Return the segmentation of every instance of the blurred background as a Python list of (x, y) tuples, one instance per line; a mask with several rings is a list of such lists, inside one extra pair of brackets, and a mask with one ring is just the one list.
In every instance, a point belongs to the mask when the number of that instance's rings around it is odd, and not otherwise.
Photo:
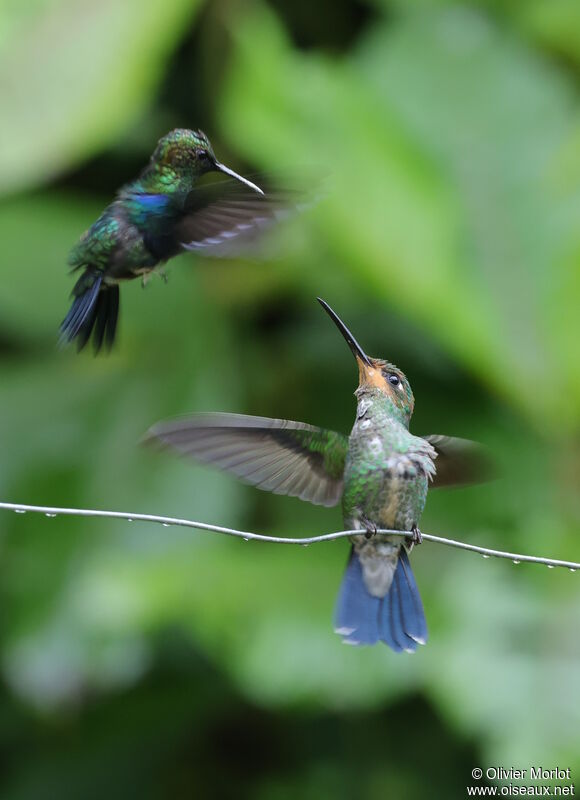
[[(311, 535), (341, 528), (340, 512), (258, 492), (215, 472), (139, 447), (142, 433), (160, 418), (187, 412), (222, 410), (296, 419), (348, 432), (354, 417), (355, 364), (344, 342), (313, 299), (320, 293), (342, 315), (366, 350), (403, 367), (416, 394), (415, 434), (442, 433), (481, 440), (494, 452), (501, 478), (489, 484), (429, 494), (423, 531), (525, 553), (579, 560), (580, 332), (580, 10), (574, 0), (467, 3), (342, 0), (253, 2), (176, 0), (5, 0), (0, 6), (0, 381), (0, 496), (5, 501), (138, 511), (184, 517), (277, 535)], [(349, 549), (345, 541), (300, 548), (261, 544), (157, 525), (0, 512), (0, 793), (3, 798), (179, 798), (183, 797), (302, 798), (464, 797), (473, 766), (580, 768), (580, 575), (499, 561), (426, 543), (412, 556), (430, 627), (430, 643), (413, 656), (342, 646), (332, 629), (333, 606)], [(205, 261), (189, 254), (172, 261), (168, 280), (122, 286), (119, 345), (108, 358), (55, 347), (73, 281), (66, 267), (67, 252), (120, 187), (144, 166), (159, 136), (178, 125), (206, 130), (221, 161), (246, 173), (311, 164), (333, 178), (326, 200), (276, 234), (259, 261)]]

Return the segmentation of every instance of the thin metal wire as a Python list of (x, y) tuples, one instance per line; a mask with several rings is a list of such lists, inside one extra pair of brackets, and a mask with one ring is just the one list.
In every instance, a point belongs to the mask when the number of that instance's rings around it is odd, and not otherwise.
[[(103, 511), (91, 508), (62, 508), (55, 506), (34, 506), (17, 503), (0, 503), (0, 510), (13, 511), (19, 514), (43, 514), (47, 517), (67, 516), (84, 517), (96, 517), (108, 519), (124, 519), (130, 522), (153, 522), (167, 527), (172, 525), (231, 536), (247, 541), (268, 542), (275, 544), (299, 544), (304, 545), (343, 539), (349, 536), (364, 536), (364, 532), (359, 530), (324, 533), (319, 536), (309, 536), (297, 538), (281, 536), (268, 536), (250, 531), (243, 531), (188, 519), (181, 519), (177, 517), (164, 517), (157, 514), (141, 514), (124, 511)], [(530, 556), (519, 553), (510, 553), (446, 538), (428, 533), (422, 533), (423, 540), (478, 553), (486, 558), (507, 558), (514, 563), (543, 564), (548, 567), (565, 567), (573, 573), (580, 569), (580, 563), (538, 556)], [(376, 533), (388, 533), (401, 538), (412, 538), (414, 534), (410, 531), (402, 531), (379, 529)]]
[[(252, 540), (280, 544), (306, 545), (335, 540), (355, 535), (366, 535), (359, 530), (341, 531), (301, 538), (296, 538), (269, 536), (191, 520), (148, 514), (102, 510), (29, 505), (0, 502), (0, 510), (7, 510), (19, 513), (39, 513), (51, 518), (61, 515), (128, 520), (147, 522), (171, 526), (185, 527), (242, 538), (247, 541)], [(573, 571), (580, 570), (580, 563), (501, 551), (434, 535), (422, 533), (423, 540), (478, 553), (486, 557), (494, 557), (508, 559), (515, 563), (535, 563), (553, 567), (563, 567)], [(414, 532), (381, 529), (376, 532), (412, 538)]]

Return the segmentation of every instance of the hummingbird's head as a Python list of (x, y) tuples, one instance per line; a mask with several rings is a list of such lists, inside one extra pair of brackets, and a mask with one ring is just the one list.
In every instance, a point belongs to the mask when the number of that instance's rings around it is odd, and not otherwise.
[(151, 158), (151, 165), (155, 168), (183, 180), (194, 181), (206, 173), (215, 171), (224, 173), (245, 184), (258, 193), (263, 194), (262, 190), (256, 185), (219, 162), (216, 157), (208, 137), (200, 130), (196, 131), (185, 129), (175, 129), (160, 139)]
[(359, 371), (359, 390), (363, 391), (373, 389), (377, 389), (383, 394), (390, 398), (394, 406), (400, 410), (405, 418), (410, 419), (414, 408), (414, 396), (408, 380), (402, 371), (394, 365), (384, 360), (367, 357), (366, 363), (356, 355)]
[(318, 298), (319, 302), (335, 323), (347, 342), (357, 362), (359, 370), (359, 384), (356, 395), (378, 392), (389, 399), (394, 409), (402, 419), (408, 424), (414, 410), (414, 397), (409, 383), (403, 372), (396, 366), (382, 359), (377, 359), (367, 356), (350, 331), (338, 316), (324, 300)]

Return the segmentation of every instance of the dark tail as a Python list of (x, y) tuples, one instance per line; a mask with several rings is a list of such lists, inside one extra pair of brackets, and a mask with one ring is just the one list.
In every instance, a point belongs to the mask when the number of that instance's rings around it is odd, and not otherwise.
[(422, 603), (405, 548), (402, 547), (392, 583), (386, 596), (382, 598), (371, 596), (364, 583), (361, 563), (356, 552), (352, 549), (338, 597), (335, 618), (335, 631), (342, 635), (344, 643), (373, 645), (380, 640), (397, 652), (405, 651), (414, 652), (419, 644), (425, 644), (427, 640), (427, 628)]
[(104, 344), (107, 349), (111, 348), (114, 342), (117, 325), (119, 306), (119, 287), (115, 285), (107, 285), (103, 283), (103, 272), (87, 269), (79, 279), (75, 285), (72, 292), (74, 299), (71, 307), (60, 327), (60, 342), (65, 344), (76, 340), (79, 351), (83, 349), (92, 336), (95, 353), (99, 352)]

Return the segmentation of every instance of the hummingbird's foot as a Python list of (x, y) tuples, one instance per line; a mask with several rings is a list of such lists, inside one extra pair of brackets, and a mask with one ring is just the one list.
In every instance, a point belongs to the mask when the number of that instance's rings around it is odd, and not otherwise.
[(378, 529), (376, 524), (369, 520), (366, 516), (362, 515), (361, 517), (361, 521), (366, 531), (365, 535), (365, 539), (369, 539), (376, 534)]
[(423, 539), (422, 535), (420, 531), (416, 525), (415, 524), (412, 528), (413, 537), (412, 540), (412, 544), (414, 545), (418, 545), (422, 543)]

